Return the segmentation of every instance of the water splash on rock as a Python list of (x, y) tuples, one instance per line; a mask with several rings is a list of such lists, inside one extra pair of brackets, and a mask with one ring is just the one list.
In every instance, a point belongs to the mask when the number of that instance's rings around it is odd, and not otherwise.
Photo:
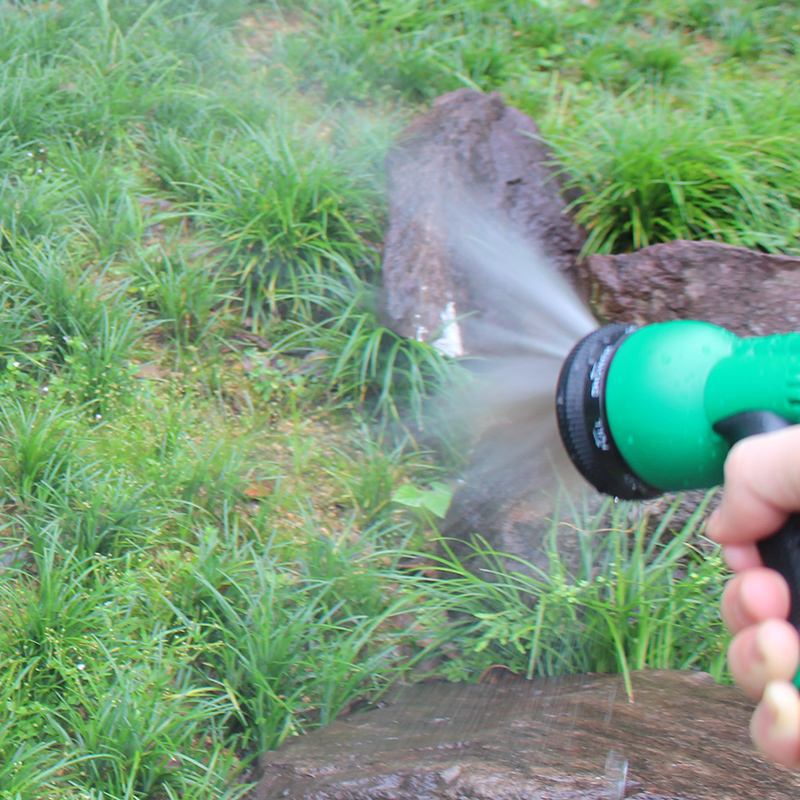
[(715, 800), (750, 797), (762, 800), (795, 800), (800, 794), (800, 776), (764, 762), (754, 751), (746, 733), (752, 706), (735, 687), (719, 686), (703, 673), (652, 671), (633, 674), (635, 703), (629, 703), (620, 676), (592, 675), (474, 685), (430, 684), (404, 688), (384, 708), (343, 719), (313, 734), (294, 740), (261, 760), (262, 777), (251, 800), (421, 800), (520, 800), (619, 800), (624, 797), (640, 800)]

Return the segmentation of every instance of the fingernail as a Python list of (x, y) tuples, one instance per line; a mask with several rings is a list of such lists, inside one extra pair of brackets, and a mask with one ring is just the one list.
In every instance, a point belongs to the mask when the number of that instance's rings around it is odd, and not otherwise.
[(774, 736), (783, 738), (798, 737), (798, 727), (800, 723), (800, 716), (798, 712), (798, 703), (800, 699), (798, 692), (790, 683), (783, 681), (773, 681), (767, 684), (762, 698), (762, 702), (769, 716), (769, 726)]

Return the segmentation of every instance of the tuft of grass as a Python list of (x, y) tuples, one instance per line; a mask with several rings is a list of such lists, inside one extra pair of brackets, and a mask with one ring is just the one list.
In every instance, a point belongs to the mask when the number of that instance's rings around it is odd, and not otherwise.
[(82, 145), (72, 142), (57, 158), (62, 172), (70, 179), (73, 202), (73, 219), (81, 220), (85, 235), (96, 249), (100, 259), (107, 259), (113, 256), (127, 245), (141, 241), (146, 227), (145, 219), (124, 166), (116, 164), (114, 157), (108, 157), (103, 146), (97, 149), (84, 149)]
[(134, 252), (129, 267), (134, 277), (131, 287), (138, 291), (140, 303), (155, 313), (156, 319), (180, 346), (195, 345), (208, 335), (222, 310), (226, 295), (224, 286), (225, 278), (219, 257), (214, 257), (211, 246), (194, 242), (190, 248), (180, 244), (167, 242), (154, 244)]
[(91, 466), (72, 470), (59, 482), (47, 482), (47, 491), (38, 492), (34, 502), (39, 518), (51, 518), (59, 530), (61, 540), (75, 552), (77, 558), (90, 558), (96, 555), (117, 558), (146, 547), (157, 533), (159, 523), (166, 521), (168, 513), (152, 503), (148, 494), (151, 486), (132, 486), (126, 476), (99, 472), (96, 465)]
[(216, 180), (220, 160), (225, 148), (220, 145), (220, 132), (209, 125), (208, 120), (197, 120), (176, 128), (154, 125), (141, 136), (142, 145), (145, 151), (147, 165), (158, 180), (159, 188), (165, 191), (174, 199), (185, 204), (194, 204), (209, 196), (205, 184)]
[(176, 680), (167, 668), (158, 672), (151, 666), (126, 669), (111, 657), (112, 678), (84, 691), (81, 705), (63, 709), (56, 726), (72, 751), (87, 755), (76, 783), (83, 789), (121, 797), (183, 797), (200, 789), (219, 799), (241, 797), (248, 787), (226, 786), (231, 776), (231, 759), (226, 757), (222, 743), (214, 742), (210, 746), (202, 740), (214, 732), (208, 721), (233, 712), (233, 706), (222, 690), (187, 684), (187, 673)]
[(219, 165), (215, 176), (203, 177), (200, 181), (205, 199), (198, 201), (197, 216), (215, 228), (231, 246), (237, 265), (232, 275), (243, 294), (244, 306), (254, 320), (265, 321), (264, 315), (277, 311), (276, 292), (287, 287), (297, 288), (299, 280), (308, 276), (319, 278), (326, 272), (342, 270), (346, 274), (355, 272), (351, 264), (360, 263), (370, 271), (372, 258), (360, 236), (362, 226), (369, 225), (369, 211), (358, 200), (358, 189), (349, 171), (331, 150), (310, 138), (287, 135), (284, 128), (274, 125), (264, 132), (247, 126), (225, 144), (231, 154), (225, 163)]
[(288, 32), (278, 34), (274, 42), (273, 61), (279, 63), (281, 72), (287, 68), (301, 89), (319, 91), (327, 102), (366, 100), (378, 91), (387, 91), (415, 102), (429, 99), (440, 91), (459, 87), (459, 82), (452, 77), (443, 63), (441, 41), (437, 42), (437, 34), (447, 36), (440, 25), (441, 11), (402, 6), (390, 7), (386, 4), (337, 3), (330, 7), (311, 5), (302, 18), (308, 34), (301, 39)]
[(24, 502), (28, 501), (41, 489), (46, 492), (60, 485), (61, 481), (69, 474), (75, 463), (75, 454), (78, 438), (75, 434), (77, 422), (70, 408), (65, 407), (59, 403), (42, 402), (32, 407), (20, 402), (7, 402), (2, 410), (3, 440), (7, 447), (7, 466), (2, 471), (6, 491), (16, 490), (18, 499)]
[(0, 233), (2, 244), (2, 249), (8, 251), (29, 241), (57, 232), (64, 224), (67, 218), (63, 206), (69, 184), (61, 176), (53, 177), (43, 175), (43, 167), (36, 166), (36, 152), (28, 151), (26, 155), (34, 164), (33, 174), (20, 176), (6, 175), (0, 185), (0, 202), (3, 210), (0, 216)]
[(673, 239), (713, 238), (733, 244), (761, 247), (770, 251), (789, 246), (798, 227), (798, 194), (788, 175), (779, 166), (794, 148), (779, 116), (756, 132), (754, 123), (732, 105), (725, 106), (723, 114), (709, 101), (688, 109), (668, 105), (655, 96), (647, 104), (628, 109), (626, 114), (606, 109), (577, 130), (550, 139), (569, 176), (566, 184), (581, 194), (575, 203), (576, 219), (590, 231), (583, 255), (595, 252), (622, 252)]
[[(354, 570), (352, 556), (307, 559), (301, 572), (276, 558), (276, 554), (248, 549), (244, 554), (248, 569), (230, 573), (219, 565), (193, 577), (192, 602), (202, 604), (201, 616), (215, 647), (206, 651), (206, 666), (222, 681), (235, 700), (237, 725), (249, 731), (259, 752), (273, 747), (305, 727), (325, 724), (363, 694), (375, 698), (409, 665), (399, 658), (397, 647), (406, 634), (387, 628), (385, 621), (415, 606), (419, 596), (409, 591), (394, 600), (363, 592), (364, 584), (379, 580), (375, 568), (376, 554), (356, 558)], [(190, 628), (197, 611), (186, 607), (187, 594), (173, 597), (171, 604), (178, 619)], [(338, 548), (316, 536), (317, 543), (333, 557)], [(362, 590), (354, 592), (354, 578)]]
[[(0, 650), (6, 668), (0, 690), (13, 695), (17, 715), (11, 731), (34, 745), (17, 751), (30, 757), (23, 770), (16, 764), (11, 777), (34, 775), (42, 782), (38, 789), (74, 787), (99, 796), (143, 798), (190, 796), (241, 797), (248, 787), (234, 780), (240, 765), (221, 732), (233, 708), (224, 689), (212, 683), (192, 683), (191, 663), (202, 644), (165, 629), (146, 561), (122, 562), (93, 553), (81, 555), (70, 546), (55, 524), (39, 533), (31, 551), (37, 575), (4, 572), (0, 581), (0, 595), (6, 607), (14, 592), (14, 628), (0, 637)], [(33, 744), (38, 740), (60, 743), (60, 747)]]
[[(101, 647), (94, 634), (105, 603), (113, 600), (111, 587), (100, 580), (98, 565), (78, 559), (70, 552), (63, 551), (57, 526), (49, 525), (35, 533), (35, 539), (31, 541), (31, 553), (36, 569), (36, 581), (23, 572), (16, 581), (4, 574), (0, 589), (4, 603), (11, 611), (8, 619), (14, 621), (0, 641), (0, 651), (7, 668), (6, 680), (16, 681), (22, 696), (54, 709), (59, 707), (65, 694), (77, 689), (83, 678), (82, 674), (87, 665), (92, 669), (101, 654)], [(11, 593), (19, 593), (19, 600), (12, 601)]]
[(303, 306), (303, 313), (284, 326), (289, 331), (273, 345), (274, 352), (297, 352), (314, 353), (318, 378), (325, 382), (333, 396), (355, 398), (360, 410), (379, 415), (382, 419), (423, 425), (425, 404), (441, 386), (459, 378), (453, 362), (427, 343), (403, 338), (381, 324), (370, 294), (354, 276), (349, 286), (321, 278), (300, 282), (299, 290), (284, 293), (286, 300)]
[(526, 676), (603, 672), (622, 672), (631, 695), (630, 671), (647, 668), (705, 670), (719, 680), (724, 676), (727, 635), (717, 611), (726, 572), (717, 548), (697, 537), (706, 506), (702, 503), (680, 530), (672, 531), (670, 521), (681, 503), (678, 499), (654, 527), (647, 514), (632, 513), (632, 504), (608, 502), (595, 518), (577, 523), (577, 567), (570, 567), (559, 550), (558, 526), (553, 527), (546, 551), (550, 570), (498, 553), (477, 540), (473, 554), (483, 565), (483, 577), (454, 558), (446, 547), (436, 566), (444, 579), (431, 588), (440, 603), (442, 599), (454, 611), (469, 617), (461, 623), (461, 636), (474, 643), (473, 654), (454, 666), (459, 670), (501, 663)]

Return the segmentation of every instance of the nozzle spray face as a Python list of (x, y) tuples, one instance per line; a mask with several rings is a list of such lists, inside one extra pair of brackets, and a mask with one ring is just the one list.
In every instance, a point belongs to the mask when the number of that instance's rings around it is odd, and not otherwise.
[(637, 327), (613, 324), (591, 333), (576, 345), (562, 367), (557, 390), (557, 411), (561, 435), (569, 454), (581, 473), (601, 491), (626, 499), (644, 499), (668, 491), (682, 491), (712, 487), (722, 483), (725, 459), (732, 444), (717, 426), (744, 412), (772, 412), (788, 422), (800, 422), (800, 333), (741, 339), (721, 327), (695, 320), (678, 320)]
[(598, 329), (582, 339), (572, 350), (562, 366), (557, 386), (556, 403), (557, 418), (562, 440), (571, 459), (581, 474), (600, 491), (624, 499), (632, 500), (656, 497), (663, 492), (641, 480), (628, 465), (615, 444), (608, 422), (605, 404), (605, 390), (609, 367), (616, 351), (627, 336), (635, 330), (635, 326), (613, 324)]

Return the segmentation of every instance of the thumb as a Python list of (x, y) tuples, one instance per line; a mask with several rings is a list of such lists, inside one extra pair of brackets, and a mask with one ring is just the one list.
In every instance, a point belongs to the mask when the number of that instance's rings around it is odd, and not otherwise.
[(736, 444), (730, 451), (725, 464), (725, 488), (720, 506), (708, 521), (707, 532), (712, 539), (723, 544), (734, 545), (748, 544), (767, 537), (779, 529), (791, 512), (800, 511), (800, 424), (779, 431), (749, 437)]

